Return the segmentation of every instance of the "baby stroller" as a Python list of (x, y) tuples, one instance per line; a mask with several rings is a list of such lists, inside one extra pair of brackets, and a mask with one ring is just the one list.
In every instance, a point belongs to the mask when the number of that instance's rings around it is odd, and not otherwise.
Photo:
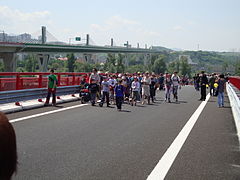
[(89, 91), (88, 86), (84, 86), (84, 87), (80, 89), (80, 94), (79, 94), (82, 105), (83, 104), (90, 101), (91, 98), (90, 95)]

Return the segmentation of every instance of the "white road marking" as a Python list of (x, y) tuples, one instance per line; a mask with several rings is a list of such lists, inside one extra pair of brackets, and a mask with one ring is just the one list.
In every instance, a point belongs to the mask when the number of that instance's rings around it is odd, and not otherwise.
[(8, 121), (11, 123), (22, 121), (33, 118), (42, 116), (55, 113), (68, 110), (71, 109), (72, 109), (88, 105), (89, 104), (79, 104), (81, 105), (77, 105), (64, 108), (55, 110), (42, 113), (32, 115), (20, 118), (15, 119)]
[(202, 102), (194, 113), (190, 118), (181, 131), (178, 135), (164, 154), (160, 160), (151, 173), (148, 177), (147, 180), (163, 180), (167, 174), (174, 161), (182, 147), (187, 138), (198, 119), (198, 118), (206, 105), (210, 97), (210, 94), (208, 94), (205, 101)]

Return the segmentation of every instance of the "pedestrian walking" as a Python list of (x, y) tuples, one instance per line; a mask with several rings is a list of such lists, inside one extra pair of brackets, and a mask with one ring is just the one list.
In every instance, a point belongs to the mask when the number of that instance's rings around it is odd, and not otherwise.
[(156, 90), (156, 81), (153, 75), (150, 79), (151, 80), (150, 83), (149, 88), (150, 86), (150, 98), (152, 101), (153, 104), (155, 100)]
[(113, 76), (110, 75), (108, 82), (109, 82), (110, 88), (110, 98), (111, 104), (114, 104), (114, 99), (115, 101), (114, 97), (115, 93), (114, 92), (115, 87), (117, 84), (116, 75), (111, 75)]
[(145, 75), (142, 80), (142, 104), (145, 104), (145, 100), (147, 100), (148, 104), (150, 104), (150, 86), (149, 86), (151, 82), (151, 80), (149, 76), (149, 72), (146, 72)]
[(48, 77), (48, 86), (47, 84), (48, 89), (48, 93), (46, 99), (46, 101), (44, 105), (46, 106), (50, 104), (49, 103), (51, 95), (52, 95), (52, 105), (55, 106), (56, 106), (56, 91), (57, 85), (58, 81), (57, 83), (57, 78), (55, 74), (54, 73), (54, 69), (51, 69), (50, 72), (51, 73)]
[(216, 80), (215, 74), (213, 72), (209, 80), (209, 81), (210, 95), (213, 96), (214, 96), (215, 92), (214, 84)]
[(200, 79), (201, 93), (201, 98), (198, 100), (202, 101), (205, 101), (206, 99), (206, 88), (208, 84), (208, 79), (204, 71), (202, 71), (201, 74)]
[(102, 94), (102, 98), (100, 103), (99, 104), (100, 107), (102, 107), (105, 101), (106, 98), (107, 107), (111, 106), (110, 105), (109, 101), (109, 97), (110, 85), (107, 78), (108, 77), (103, 77), (103, 80), (101, 84)]
[(125, 89), (123, 85), (122, 84), (122, 80), (120, 79), (119, 78), (118, 83), (115, 88), (116, 100), (116, 104), (118, 112), (119, 110), (120, 112), (122, 108), (122, 104), (124, 99), (124, 95)]
[(170, 97), (172, 88), (172, 84), (171, 75), (167, 73), (165, 75), (165, 83), (164, 81), (165, 87), (165, 102), (169, 101), (167, 102), (171, 103)]
[(89, 90), (91, 98), (91, 105), (94, 106), (95, 106), (97, 93), (99, 92), (99, 85), (97, 84), (95, 79), (91, 79), (91, 81), (89, 82), (91, 82), (88, 88), (89, 88)]
[(172, 84), (172, 86), (173, 90), (172, 88), (174, 98), (176, 101), (177, 103), (178, 101), (178, 91), (180, 80), (180, 78), (177, 74), (179, 73), (175, 71), (171, 78)]
[(140, 84), (137, 77), (134, 77), (134, 80), (131, 85), (132, 93), (132, 101), (131, 103), (132, 107), (134, 103), (135, 107), (138, 100), (140, 97), (139, 98), (140, 94)]
[(226, 81), (223, 74), (222, 73), (219, 77), (220, 79), (218, 81), (218, 97), (217, 95), (218, 99), (218, 107), (221, 108), (219, 107), (224, 107), (224, 92), (226, 88)]

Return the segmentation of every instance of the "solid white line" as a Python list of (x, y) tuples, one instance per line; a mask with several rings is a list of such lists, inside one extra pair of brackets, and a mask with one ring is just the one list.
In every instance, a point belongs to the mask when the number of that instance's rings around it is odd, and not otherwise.
[(163, 180), (167, 174), (174, 161), (182, 147), (187, 138), (198, 119), (198, 118), (206, 105), (210, 97), (210, 94), (208, 94), (205, 101), (202, 102), (194, 113), (185, 125), (181, 131), (172, 143), (160, 160), (151, 173), (148, 177), (147, 180)]
[(42, 116), (55, 113), (68, 110), (71, 109), (77, 108), (80, 107), (88, 105), (86, 104), (79, 104), (81, 105), (77, 105), (64, 108), (55, 110), (42, 113), (32, 115), (20, 118), (15, 119), (8, 121), (11, 123), (22, 121), (33, 118)]

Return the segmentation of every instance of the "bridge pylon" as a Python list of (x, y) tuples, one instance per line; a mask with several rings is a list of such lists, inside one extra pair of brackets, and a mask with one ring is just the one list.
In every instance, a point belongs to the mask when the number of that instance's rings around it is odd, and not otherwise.
[(10, 52), (1, 52), (0, 54), (0, 58), (3, 59), (4, 67), (4, 71), (7, 72), (16, 72), (16, 53)]
[(37, 58), (39, 63), (39, 68), (40, 72), (47, 72), (48, 70), (48, 64), (50, 57), (50, 55), (48, 54), (37, 54)]

